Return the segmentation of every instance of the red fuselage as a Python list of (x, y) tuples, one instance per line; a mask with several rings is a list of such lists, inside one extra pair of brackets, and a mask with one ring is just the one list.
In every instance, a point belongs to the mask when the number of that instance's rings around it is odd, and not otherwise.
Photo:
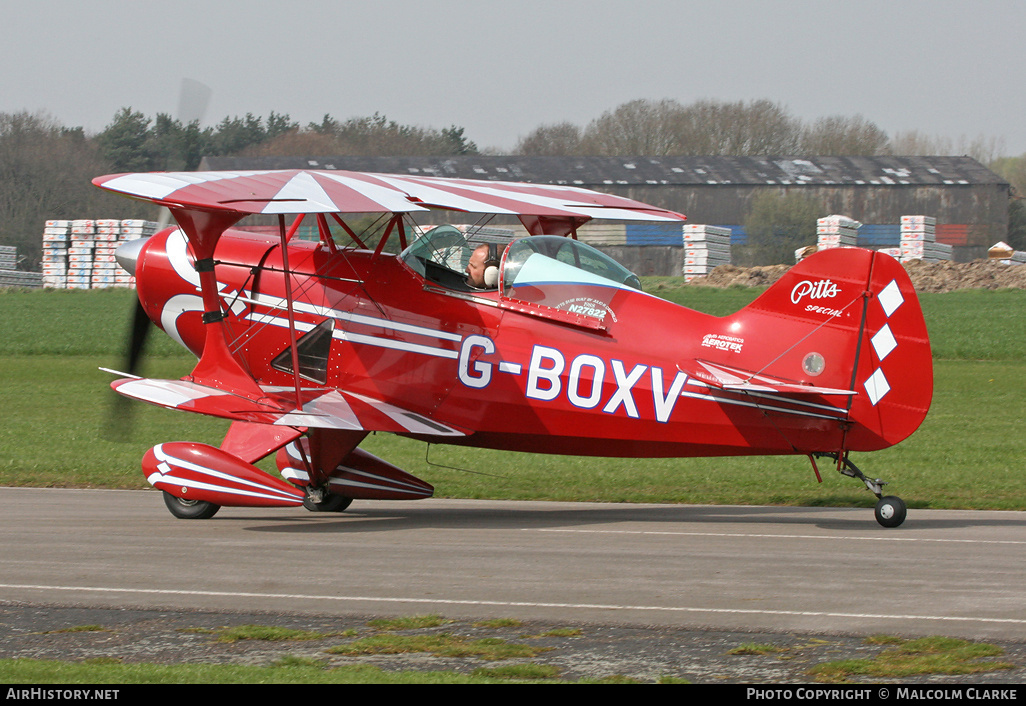
[[(807, 278), (769, 291), (752, 306), (726, 318), (706, 315), (629, 288), (576, 283), (547, 285), (544, 292), (513, 299), (497, 291), (469, 292), (452, 290), (429, 281), (398, 256), (350, 249), (333, 252), (316, 242), (294, 241), (288, 246), (295, 325), (301, 354), (325, 356), (323, 380), (302, 382), (367, 396), (469, 433), (448, 441), (489, 448), (564, 454), (631, 457), (675, 457), (872, 450), (892, 445), (916, 428), (922, 415), (892, 432), (864, 396), (755, 396), (712, 387), (695, 374), (703, 360), (799, 383), (856, 390), (876, 363), (860, 333), (874, 314), (863, 309), (867, 264), (820, 279)], [(292, 386), (295, 377), (276, 362), (289, 354), (290, 334), (281, 250), (277, 239), (228, 230), (214, 253), (228, 340), (233, 354), (261, 385)], [(199, 356), (205, 335), (197, 277), (183, 237), (168, 230), (153, 237), (144, 250), (136, 272), (140, 299), (151, 318)], [(330, 343), (311, 354), (303, 348), (303, 337), (318, 327), (330, 331)], [(826, 359), (826, 371), (813, 377), (801, 365), (811, 350)], [(904, 404), (925, 415), (930, 393)], [(862, 424), (860, 408), (877, 421)], [(925, 327), (910, 334), (925, 340)]]

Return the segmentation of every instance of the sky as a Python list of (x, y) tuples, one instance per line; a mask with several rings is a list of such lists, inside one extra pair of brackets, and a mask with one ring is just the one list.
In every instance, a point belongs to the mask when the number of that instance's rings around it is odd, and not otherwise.
[(213, 126), (226, 116), (286, 114), (304, 126), (328, 114), (339, 120), (379, 113), (399, 123), (439, 129), (457, 124), (479, 148), (507, 151), (539, 125), (568, 121), (583, 126), (624, 102), (639, 99), (742, 101), (769, 99), (806, 122), (829, 116), (863, 116), (891, 135), (911, 131), (960, 143), (983, 138), (1008, 157), (1026, 154), (1026, 3), (1021, 0), (520, 0), (247, 0), (131, 0), (2, 0), (0, 112), (44, 112), (66, 126), (101, 132), (123, 106), (153, 117), (158, 113), (178, 114), (182, 80), (199, 82), (211, 90), (202, 121)]

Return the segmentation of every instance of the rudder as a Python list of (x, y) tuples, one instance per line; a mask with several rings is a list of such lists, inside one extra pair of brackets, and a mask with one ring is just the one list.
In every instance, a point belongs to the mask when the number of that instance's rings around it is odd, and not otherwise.
[(932, 359), (925, 321), (912, 283), (901, 264), (889, 255), (857, 248), (839, 248), (819, 252), (797, 264), (755, 301), (736, 315), (746, 338), (758, 340), (761, 360), (750, 363), (761, 373), (813, 386), (851, 390), (849, 413), (839, 448), (809, 449), (818, 451), (875, 450), (896, 444), (914, 432), (925, 418), (932, 398)]

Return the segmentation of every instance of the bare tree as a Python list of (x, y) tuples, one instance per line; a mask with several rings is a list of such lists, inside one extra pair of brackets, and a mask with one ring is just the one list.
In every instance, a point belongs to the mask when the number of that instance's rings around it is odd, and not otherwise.
[(519, 139), (513, 151), (516, 155), (535, 156), (563, 156), (579, 154), (582, 132), (580, 127), (570, 122), (562, 122), (554, 124), (541, 125), (526, 136)]
[(984, 164), (988, 164), (1000, 158), (1004, 152), (1004, 140), (999, 138), (991, 138), (981, 135), (974, 138), (969, 138), (963, 135), (956, 139), (944, 136), (927, 135), (917, 130), (896, 133), (890, 142), (889, 153), (899, 155), (964, 155), (969, 156)]
[(802, 129), (800, 121), (789, 115), (784, 107), (767, 100), (744, 102), (699, 101), (685, 106), (673, 100), (650, 101), (635, 100), (608, 111), (588, 125), (581, 142), (581, 149), (588, 154), (611, 155), (729, 155), (794, 154), (798, 148)]
[(678, 102), (671, 100), (652, 101), (639, 99), (622, 104), (611, 111), (606, 112), (587, 126), (581, 141), (581, 148), (584, 154), (605, 155), (648, 155), (653, 156), (678, 154), (680, 140), (677, 119), (683, 107)]
[(788, 155), (797, 153), (801, 131), (801, 122), (788, 114), (787, 110), (779, 104), (764, 99), (747, 102), (702, 102), (694, 104), (694, 108), (698, 113), (709, 134), (714, 150), (711, 154), (738, 156), (765, 155)]
[(888, 146), (888, 135), (874, 123), (859, 115), (850, 117), (838, 115), (818, 119), (802, 132), (800, 152), (804, 154), (816, 155), (853, 156), (857, 155), (868, 156), (886, 154)]

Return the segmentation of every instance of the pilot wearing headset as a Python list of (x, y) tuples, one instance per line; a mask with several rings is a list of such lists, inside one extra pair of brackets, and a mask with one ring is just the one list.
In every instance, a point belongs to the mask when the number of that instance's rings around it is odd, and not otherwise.
[(498, 269), (499, 261), (491, 252), (491, 247), (485, 243), (476, 247), (472, 253), (466, 268), (467, 278), (467, 284), (474, 289), (496, 289), (498, 282)]

